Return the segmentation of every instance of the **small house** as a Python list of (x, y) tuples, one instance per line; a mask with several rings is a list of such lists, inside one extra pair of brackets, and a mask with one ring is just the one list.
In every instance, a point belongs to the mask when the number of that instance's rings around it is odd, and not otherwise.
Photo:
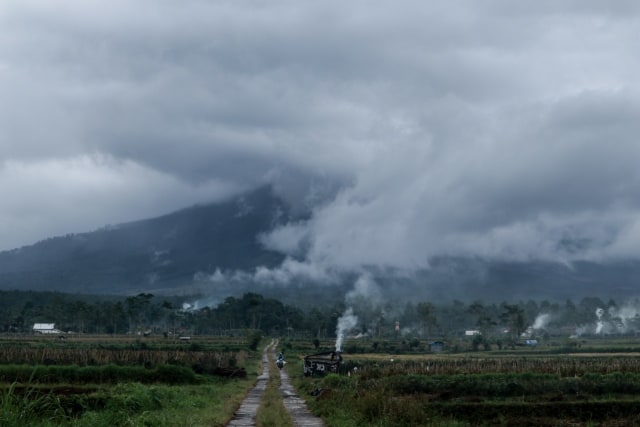
[(55, 324), (53, 323), (35, 323), (32, 329), (34, 333), (43, 334), (59, 334), (62, 332), (61, 331), (55, 328)]
[(429, 351), (435, 353), (440, 353), (444, 351), (445, 347), (445, 343), (441, 341), (434, 341), (429, 344)]

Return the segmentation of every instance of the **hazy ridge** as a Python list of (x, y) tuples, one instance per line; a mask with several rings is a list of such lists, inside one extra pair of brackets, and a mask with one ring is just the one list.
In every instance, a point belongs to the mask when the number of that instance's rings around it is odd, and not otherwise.
[(219, 270), (248, 270), (257, 265), (275, 266), (283, 260), (282, 254), (264, 249), (256, 239), (259, 234), (270, 229), (280, 221), (288, 220), (286, 206), (273, 196), (268, 188), (264, 188), (223, 203), (191, 207), (160, 217), (106, 227), (96, 231), (51, 238), (26, 247), (0, 253), (0, 289), (43, 290), (94, 293), (119, 293), (137, 290), (180, 287), (191, 283), (195, 273)]
[[(218, 294), (236, 294), (249, 290), (274, 295), (286, 301), (294, 301), (303, 304), (312, 302), (303, 299), (337, 299), (351, 288), (357, 274), (346, 274), (330, 284), (301, 281), (288, 284), (290, 292), (283, 292), (272, 283), (267, 287), (251, 280), (258, 267), (277, 268), (285, 258), (284, 254), (266, 248), (260, 243), (259, 236), (292, 219), (287, 204), (274, 195), (270, 188), (265, 187), (222, 203), (195, 206), (162, 216), (103, 228), (95, 231), (51, 238), (26, 247), (0, 253), (0, 289), (11, 290), (55, 291), (90, 294), (129, 294), (144, 292), (172, 294), (199, 293)], [(442, 301), (453, 300), (515, 301), (576, 299), (585, 296), (624, 299), (637, 296), (640, 273), (640, 261), (632, 260), (603, 263), (579, 262), (569, 265), (550, 262), (501, 262), (482, 259), (443, 257), (433, 260), (429, 269), (407, 273), (380, 269), (372, 275), (383, 293), (397, 300), (420, 298)], [(199, 275), (215, 275), (217, 271), (225, 274), (219, 282), (200, 287), (195, 279)], [(247, 273), (244, 280), (224, 281), (236, 272)]]

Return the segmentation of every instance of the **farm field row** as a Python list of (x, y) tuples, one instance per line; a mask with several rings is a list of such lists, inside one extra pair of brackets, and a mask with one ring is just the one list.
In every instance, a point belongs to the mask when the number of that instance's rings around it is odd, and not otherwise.
[[(635, 338), (607, 343), (600, 339), (593, 347), (585, 340), (581, 353), (552, 354), (543, 350), (533, 351), (522, 348), (490, 352), (443, 354), (344, 354), (342, 373), (310, 378), (302, 376), (301, 355), (286, 367), (301, 395), (307, 396), (307, 404), (316, 415), (321, 416), (330, 427), (365, 426), (389, 427), (416, 426), (491, 426), (495, 425), (546, 426), (586, 425), (611, 426), (638, 425), (640, 421), (640, 355), (636, 351), (619, 353), (614, 348), (633, 348), (637, 346)], [(614, 352), (603, 351), (608, 345)]]
[[(635, 338), (596, 342), (582, 341), (580, 351), (563, 354), (554, 350), (520, 348), (481, 352), (391, 354), (387, 353), (343, 353), (343, 363), (340, 373), (319, 377), (303, 377), (302, 360), (305, 355), (332, 348), (333, 342), (313, 343), (309, 340), (281, 340), (280, 346), (286, 357), (286, 369), (300, 396), (305, 397), (310, 409), (324, 420), (327, 427), (372, 426), (555, 425), (631, 425), (640, 423), (640, 359)], [(102, 337), (75, 337), (62, 342), (46, 337), (5, 338), (0, 340), (0, 425), (47, 427), (140, 425), (173, 426), (225, 425), (259, 374), (260, 350), (252, 350), (248, 335), (242, 343), (237, 337), (198, 337), (187, 343), (161, 339), (129, 339)], [(266, 409), (272, 411), (269, 420), (278, 414), (278, 395), (272, 395)], [(366, 346), (365, 342), (350, 342), (349, 346)]]
[(189, 343), (178, 343), (161, 340), (142, 340), (128, 341), (106, 337), (85, 337), (60, 341), (46, 337), (3, 338), (0, 342), (0, 425), (40, 427), (163, 426), (222, 426), (229, 420), (256, 378), (259, 359), (249, 347), (246, 338), (240, 346), (239, 339), (234, 339), (233, 351), (227, 339), (201, 337)]

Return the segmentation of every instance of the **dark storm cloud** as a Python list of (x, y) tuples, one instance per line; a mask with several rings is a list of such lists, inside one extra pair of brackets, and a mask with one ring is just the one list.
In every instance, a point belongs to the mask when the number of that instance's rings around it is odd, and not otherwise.
[(640, 192), (638, 128), (640, 107), (637, 86), (640, 52), (632, 42), (640, 12), (635, 2), (548, 1), (544, 2), (408, 2), (390, 5), (365, 2), (307, 4), (293, 1), (260, 2), (188, 1), (69, 1), (50, 3), (11, 0), (0, 5), (0, 150), (0, 184), (3, 248), (8, 248), (53, 235), (166, 212), (193, 203), (220, 199), (268, 182), (295, 204), (314, 207), (310, 220), (291, 224), (261, 239), (270, 246), (305, 259), (287, 262), (279, 272), (260, 271), (261, 278), (307, 275), (320, 278), (330, 268), (353, 269), (373, 265), (413, 269), (429, 265), (429, 258), (443, 254), (520, 259), (574, 260), (634, 256), (640, 248)]

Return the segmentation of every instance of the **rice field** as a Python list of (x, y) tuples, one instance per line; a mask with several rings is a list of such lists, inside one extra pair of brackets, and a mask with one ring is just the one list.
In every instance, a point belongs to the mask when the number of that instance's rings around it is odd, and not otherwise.
[(345, 362), (343, 374), (314, 378), (303, 377), (298, 371), (302, 367), (291, 364), (287, 367), (301, 393), (309, 396), (307, 402), (316, 415), (322, 416), (329, 426), (484, 426), (507, 425), (530, 426), (561, 426), (574, 425), (623, 426), (640, 424), (640, 352), (636, 352), (636, 338), (582, 342), (580, 352), (559, 353), (555, 348), (526, 349), (521, 348), (489, 352), (469, 352), (434, 354), (343, 354)]
[(128, 425), (181, 426), (222, 426), (230, 418), (257, 375), (258, 357), (248, 347), (247, 338), (202, 337), (186, 340), (97, 336), (74, 336), (63, 340), (50, 336), (3, 336), (0, 340), (0, 425), (44, 427), (53, 426), (112, 426)]

